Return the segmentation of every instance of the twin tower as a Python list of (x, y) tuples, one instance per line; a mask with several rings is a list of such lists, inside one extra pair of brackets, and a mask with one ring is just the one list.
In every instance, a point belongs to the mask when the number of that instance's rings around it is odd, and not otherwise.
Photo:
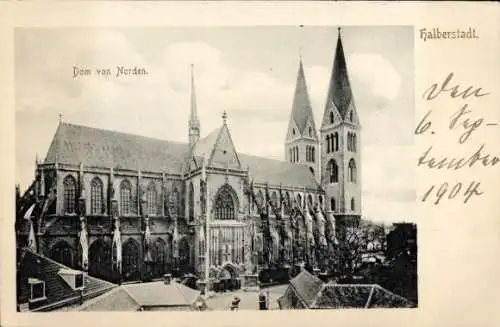
[(339, 28), (339, 33), (322, 121), (318, 134), (310, 101), (301, 57), (300, 60), (293, 103), (285, 143), (285, 157), (287, 161), (308, 166), (326, 193), (324, 207), (326, 211), (331, 211), (337, 216), (346, 216), (361, 217), (361, 211), (360, 144), (360, 124), (353, 97)]

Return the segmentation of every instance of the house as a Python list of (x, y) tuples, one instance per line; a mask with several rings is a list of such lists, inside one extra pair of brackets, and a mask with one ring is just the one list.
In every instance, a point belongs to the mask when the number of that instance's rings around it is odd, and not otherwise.
[(83, 272), (69, 268), (48, 258), (23, 248), (18, 250), (17, 277), (17, 301), (18, 311), (50, 311), (85, 302), (106, 292), (116, 287), (116, 285), (109, 282), (92, 277)]
[(383, 288), (376, 284), (344, 284), (324, 283), (317, 277), (304, 270), (291, 281), (284, 295), (278, 299), (280, 309), (330, 309), (353, 308), (411, 308), (415, 305), (406, 299), (391, 292)]

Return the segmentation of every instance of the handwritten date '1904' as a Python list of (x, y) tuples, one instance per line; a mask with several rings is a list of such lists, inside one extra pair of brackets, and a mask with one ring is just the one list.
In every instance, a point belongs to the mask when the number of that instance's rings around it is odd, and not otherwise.
[[(433, 147), (432, 145), (420, 156), (417, 165), (425, 167), (429, 169), (440, 169), (459, 170), (462, 168), (470, 168), (478, 163), (482, 164), (483, 167), (491, 167), (499, 163), (500, 159), (487, 153), (483, 153), (486, 144), (483, 143), (473, 155), (469, 157), (457, 158), (450, 159), (446, 156), (437, 156), (441, 158), (439, 159), (429, 154)], [(479, 196), (484, 193), (480, 189), (481, 182), (477, 181), (469, 182), (456, 182), (455, 184), (446, 182), (432, 185), (426, 190), (421, 198), (422, 203), (428, 201), (437, 205), (444, 199), (452, 200), (458, 196), (462, 196), (465, 204), (474, 196)], [(490, 94), (479, 87), (470, 86), (465, 88), (458, 84), (451, 86), (451, 81), (455, 74), (449, 73), (441, 84), (437, 83), (431, 85), (422, 95), (423, 99), (427, 101), (432, 101), (440, 97), (447, 96), (453, 100), (463, 101), (464, 100), (471, 100), (484, 97)], [(468, 103), (462, 103), (457, 111), (451, 115), (448, 127), (450, 131), (457, 129), (461, 129), (461, 134), (457, 141), (459, 146), (463, 145), (470, 140), (471, 135), (480, 128), (484, 126), (484, 121), (483, 117), (470, 118), (471, 111)], [(432, 117), (431, 119), (432, 110), (429, 110), (423, 117), (417, 125), (415, 131), (415, 135), (420, 135), (429, 133), (434, 134)]]

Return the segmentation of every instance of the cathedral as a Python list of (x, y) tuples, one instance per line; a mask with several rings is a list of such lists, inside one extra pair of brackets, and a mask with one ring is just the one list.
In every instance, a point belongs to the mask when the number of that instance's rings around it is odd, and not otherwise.
[(336, 268), (335, 248), (342, 239), (343, 231), (358, 224), (361, 216), (360, 141), (360, 124), (353, 97), (339, 29), (337, 43), (321, 126), (317, 130), (310, 101), (302, 62), (300, 58), (290, 117), (284, 145), (285, 161), (276, 160), (240, 153), (232, 140), (228, 118), (224, 111), (219, 128), (202, 137), (195, 91), (195, 81), (192, 73), (190, 116), (187, 126), (189, 142), (179, 143), (60, 122), (44, 160), (36, 162), (35, 180), (23, 194), (17, 189), (16, 237), (19, 247), (26, 247), (67, 266), (107, 280), (124, 282), (156, 279), (166, 274), (181, 275), (192, 274), (203, 280), (241, 280), (243, 275), (278, 274), (303, 263), (315, 271), (328, 271)]

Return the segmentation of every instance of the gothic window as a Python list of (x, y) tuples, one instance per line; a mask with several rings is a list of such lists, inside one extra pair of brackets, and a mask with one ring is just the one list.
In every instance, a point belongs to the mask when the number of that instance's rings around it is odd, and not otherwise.
[(349, 115), (349, 118), (350, 122), (353, 122), (353, 111), (351, 111)]
[(131, 212), (131, 198), (132, 200), (131, 186), (130, 182), (127, 180), (123, 180), (120, 185), (120, 211), (121, 215), (129, 215)]
[(299, 205), (302, 206), (302, 199), (300, 194), (297, 195), (297, 200)]
[(63, 186), (64, 184), (64, 213), (75, 213), (76, 197), (76, 181), (74, 177), (69, 175), (64, 179)]
[(228, 220), (229, 219), (235, 219), (235, 206), (233, 197), (229, 186), (225, 186), (220, 190), (215, 203), (215, 218), (218, 219)]
[(353, 197), (351, 200), (351, 210), (354, 211), (355, 211), (355, 200)]
[(189, 217), (188, 217), (190, 221), (193, 221), (194, 217), (194, 187), (192, 183), (190, 183), (189, 188)]
[(309, 135), (311, 138), (312, 134), (312, 129), (313, 128), (309, 127)]
[(353, 152), (357, 152), (357, 135), (353, 133), (352, 138), (352, 146), (353, 150), (352, 150)]
[(289, 152), (289, 157), (291, 162), (293, 162), (292, 150), (290, 147)]
[(333, 124), (334, 122), (334, 113), (332, 112), (331, 111), (329, 116), (330, 120), (330, 124)]
[(339, 134), (336, 132), (334, 136), (334, 143), (333, 147), (334, 151), (338, 151), (339, 147)]
[(311, 161), (314, 162), (315, 162), (315, 149), (313, 146), (311, 149)]
[(295, 134), (295, 129), (292, 129), (292, 135), (295, 136), (296, 132)]
[(147, 209), (148, 215), (153, 216), (157, 215), (157, 191), (155, 186), (153, 182), (151, 182), (148, 187), (147, 192), (147, 199), (146, 197), (147, 205)]
[(326, 152), (329, 153), (330, 153), (331, 149), (330, 145), (331, 145), (330, 141), (331, 137), (331, 135), (327, 135), (326, 138), (326, 150), (327, 148)]
[(354, 159), (352, 159), (349, 161), (348, 168), (348, 181), (355, 183), (356, 183), (357, 176), (356, 165)]
[(103, 214), (104, 210), (103, 203), (103, 184), (101, 180), (97, 177), (96, 177), (92, 180), (91, 185), (91, 214), (96, 215), (98, 215)]
[(297, 153), (297, 159), (296, 157), (298, 163), (299, 159), (299, 150), (297, 145), (296, 149)]
[(336, 209), (336, 203), (335, 198), (332, 197), (330, 200), (330, 207), (332, 211), (335, 211)]
[(308, 203), (309, 207), (312, 207), (313, 205), (313, 200), (311, 195), (309, 194), (307, 198), (308, 199)]
[(328, 164), (329, 177), (329, 181), (330, 183), (334, 183), (338, 182), (338, 166), (335, 160), (333, 159), (331, 159)]

